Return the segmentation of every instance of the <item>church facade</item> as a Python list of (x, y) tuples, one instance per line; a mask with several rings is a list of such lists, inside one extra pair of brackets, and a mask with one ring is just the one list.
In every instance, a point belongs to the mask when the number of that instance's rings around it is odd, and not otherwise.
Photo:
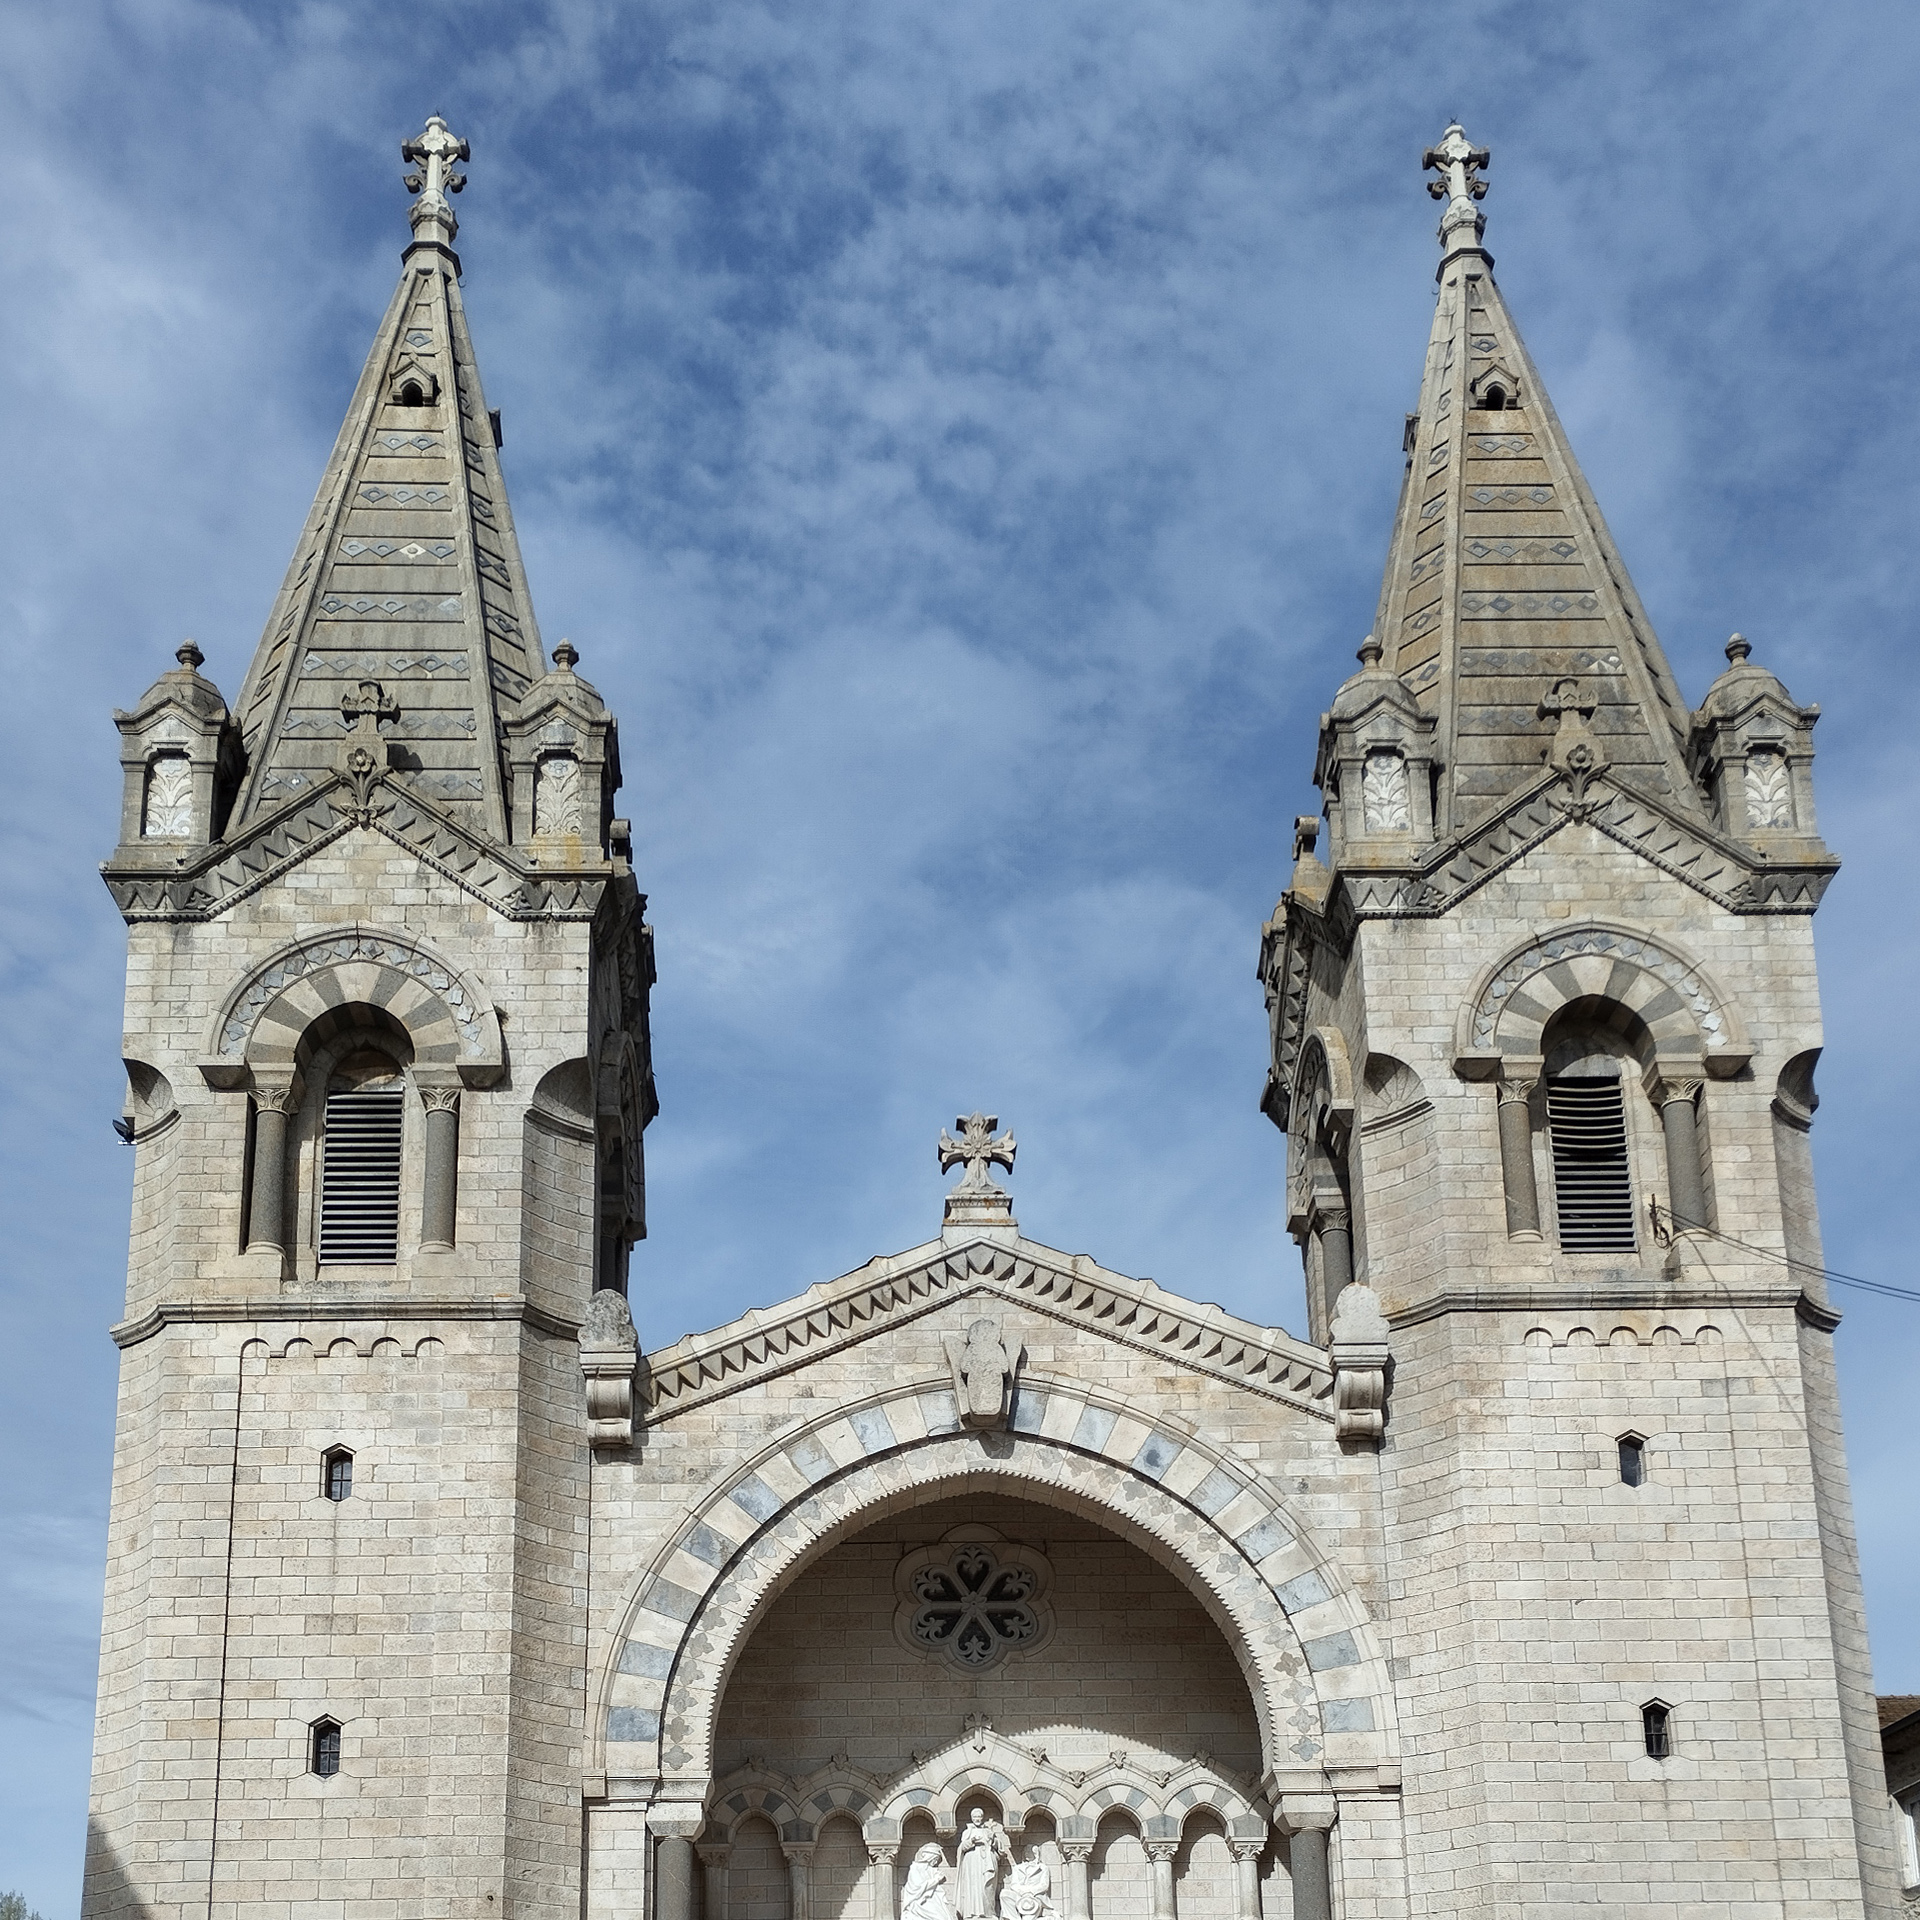
[(126, 1132), (137, 1150), (86, 1896), (87, 1919), (534, 1920), (1372, 1920), (1579, 1912), (1849, 1920), (1898, 1908), (1810, 1167), (1820, 1018), (1810, 919), (1836, 866), (1815, 831), (1809, 709), (1733, 640), (1726, 673), (1689, 709), (1494, 280), (1479, 208), (1486, 156), (1453, 127), (1427, 158), (1443, 208), (1437, 305), (1375, 629), (1322, 719), (1313, 814), (1258, 955), (1273, 1037), (1263, 1107), (1286, 1137), (1288, 1217), (1307, 1269), (1303, 1334), (1257, 1325), (1024, 1237), (1003, 1180), (1015, 1143), (992, 1114), (959, 1116), (939, 1159), (959, 1171), (935, 1238), (643, 1355), (626, 1301), (628, 1252), (644, 1232), (652, 948), (617, 792), (618, 728), (568, 644), (542, 649), (461, 298), (452, 201), (466, 148), (437, 118), (408, 145), (414, 238), (264, 636), (231, 707), (191, 643), (119, 725), (125, 781), (120, 843), (103, 871), (129, 927)]

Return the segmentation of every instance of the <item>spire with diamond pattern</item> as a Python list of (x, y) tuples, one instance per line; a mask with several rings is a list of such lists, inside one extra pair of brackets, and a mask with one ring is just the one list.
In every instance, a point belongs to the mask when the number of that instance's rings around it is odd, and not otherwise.
[(1454, 124), (1423, 160), (1441, 176), (1430, 188), (1443, 203), (1438, 297), (1418, 410), (1407, 422), (1407, 473), (1386, 566), (1376, 628), (1386, 662), (1437, 724), (1433, 751), (1440, 770), (1433, 827), (1437, 838), (1469, 830), (1540, 773), (1556, 727), (1542, 705), (1570, 678), (1593, 700), (1592, 730), (1613, 774), (1681, 811), (1704, 817), (1705, 807), (1684, 763), (1689, 710), (1494, 277), (1479, 206), (1489, 157)]
[(377, 684), (396, 713), (381, 728), (389, 744), (389, 781), (502, 843), (510, 837), (500, 726), (542, 671), (539, 638), (499, 462), (497, 426), (486, 405), (462, 303), (450, 196), (465, 184), (452, 165), (469, 151), (436, 114), (419, 137), (404, 143), (415, 235), (236, 709), (248, 767), (231, 823), (234, 831), (303, 798), (335, 772), (352, 719), (341, 706), (365, 681)]

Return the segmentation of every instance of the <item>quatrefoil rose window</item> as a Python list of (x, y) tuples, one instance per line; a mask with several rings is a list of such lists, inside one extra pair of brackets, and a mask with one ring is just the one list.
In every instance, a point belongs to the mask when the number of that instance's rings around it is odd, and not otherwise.
[(1036, 1549), (1010, 1542), (988, 1527), (970, 1526), (955, 1529), (939, 1543), (907, 1554), (896, 1572), (896, 1634), (910, 1649), (972, 1673), (984, 1672), (1012, 1652), (1033, 1652), (1051, 1636), (1054, 1616), (1046, 1595), (1051, 1583), (1051, 1566)]

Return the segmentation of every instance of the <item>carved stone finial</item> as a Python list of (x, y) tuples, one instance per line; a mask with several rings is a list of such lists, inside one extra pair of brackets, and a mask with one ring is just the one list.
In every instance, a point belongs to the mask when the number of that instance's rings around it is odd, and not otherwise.
[(553, 650), (551, 657), (556, 666), (565, 671), (572, 672), (580, 657), (570, 640), (563, 638)]
[(354, 792), (354, 810), (363, 825), (371, 819), (374, 790), (384, 777), (389, 764), (387, 746), (379, 730), (380, 722), (397, 720), (400, 710), (378, 682), (363, 680), (341, 697), (342, 722), (351, 728), (341, 764)]
[(408, 192), (419, 196), (409, 213), (416, 241), (450, 245), (457, 234), (457, 223), (448, 196), (462, 191), (467, 179), (454, 170), (454, 162), (470, 159), (469, 142), (451, 134), (443, 118), (437, 113), (429, 116), (422, 134), (401, 143), (402, 157), (416, 168), (404, 176)]
[(175, 652), (175, 657), (182, 667), (195, 671), (203, 664), (205, 656), (195, 641), (188, 637)]
[(1383, 656), (1383, 648), (1373, 633), (1369, 633), (1363, 640), (1357, 651), (1357, 657), (1364, 669), (1370, 671), (1378, 668)]
[(999, 1118), (978, 1112), (956, 1118), (955, 1124), (961, 1131), (958, 1140), (942, 1129), (938, 1145), (939, 1162), (943, 1173), (964, 1162), (966, 1172), (953, 1193), (1004, 1196), (1006, 1191), (993, 1181), (988, 1170), (994, 1164), (1012, 1171), (1017, 1145), (1011, 1133), (994, 1135)]
[(1731, 664), (1738, 665), (1749, 659), (1752, 649), (1750, 643), (1742, 633), (1735, 632), (1730, 637), (1725, 647), (1725, 654)]
[(1584, 805), (1587, 783), (1608, 764), (1604, 749), (1588, 725), (1598, 705), (1591, 688), (1574, 677), (1558, 680), (1539, 703), (1539, 716), (1557, 721), (1554, 739), (1542, 751), (1542, 757), (1565, 776), (1576, 807)]
[(1421, 167), (1438, 171), (1442, 177), (1427, 184), (1431, 197), (1448, 202), (1438, 230), (1444, 253), (1450, 253), (1458, 246), (1478, 246), (1486, 222), (1474, 205), (1487, 193), (1487, 182), (1477, 176), (1490, 162), (1489, 150), (1473, 146), (1457, 122), (1449, 125), (1438, 145), (1425, 151)]

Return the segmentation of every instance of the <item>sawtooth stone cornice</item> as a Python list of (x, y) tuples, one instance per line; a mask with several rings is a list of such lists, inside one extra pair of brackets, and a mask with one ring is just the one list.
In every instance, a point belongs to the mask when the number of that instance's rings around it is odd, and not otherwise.
[(1071, 1256), (1022, 1239), (1009, 1246), (980, 1240), (957, 1245), (936, 1244), (882, 1259), (780, 1305), (758, 1310), (714, 1331), (685, 1337), (645, 1361), (646, 1424), (654, 1424), (855, 1345), (969, 1295), (1021, 1307), (1331, 1421), (1333, 1372), (1325, 1353), (1279, 1330), (1248, 1323), (1212, 1304), (1191, 1302), (1142, 1280), (1101, 1268), (1084, 1256)]
[(1430, 917), (1443, 914), (1571, 824), (1585, 822), (1622, 847), (1686, 884), (1725, 910), (1746, 913), (1813, 913), (1840, 862), (1825, 853), (1789, 863), (1756, 858), (1752, 851), (1608, 771), (1592, 776), (1578, 796), (1564, 772), (1550, 768), (1470, 831), (1433, 845), (1406, 868), (1338, 870), (1324, 921), (1339, 934), (1345, 918)]
[(388, 777), (363, 804), (344, 777), (336, 775), (307, 795), (261, 817), (233, 837), (215, 844), (169, 873), (105, 862), (101, 873), (127, 923), (207, 921), (221, 916), (255, 891), (273, 883), (360, 825), (378, 833), (509, 920), (593, 920), (616, 869), (614, 862), (576, 872), (539, 869)]

